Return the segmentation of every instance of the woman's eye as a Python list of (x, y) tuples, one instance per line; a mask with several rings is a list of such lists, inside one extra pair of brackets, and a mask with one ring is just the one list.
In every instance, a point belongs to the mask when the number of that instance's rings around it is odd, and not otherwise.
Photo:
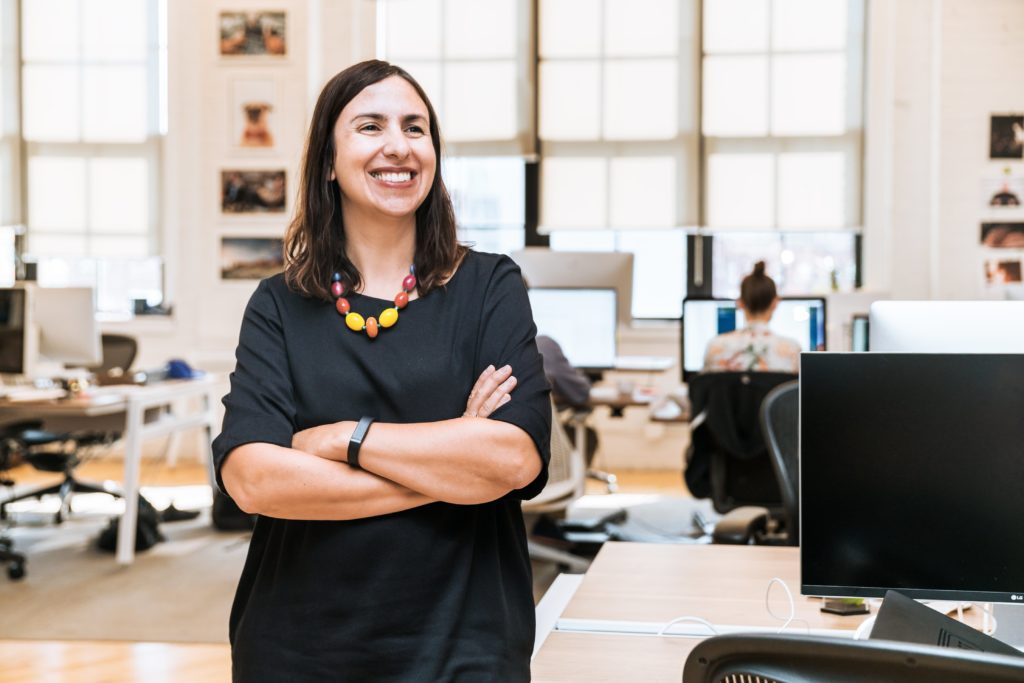
[(408, 127), (406, 131), (419, 135), (424, 135), (424, 129), (417, 125)]
[(361, 127), (359, 131), (366, 132), (376, 132), (380, 130), (380, 128), (377, 124), (369, 123), (371, 124), (366, 124)]

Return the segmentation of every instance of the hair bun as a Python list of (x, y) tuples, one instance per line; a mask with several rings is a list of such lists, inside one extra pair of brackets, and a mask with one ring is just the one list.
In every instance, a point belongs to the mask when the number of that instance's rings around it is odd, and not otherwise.
[(764, 276), (766, 267), (765, 261), (761, 260), (754, 264), (753, 275), (759, 277)]

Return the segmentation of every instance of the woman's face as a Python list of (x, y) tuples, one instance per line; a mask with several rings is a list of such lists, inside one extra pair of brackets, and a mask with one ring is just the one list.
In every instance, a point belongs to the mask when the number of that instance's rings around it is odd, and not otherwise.
[(332, 179), (337, 178), (345, 207), (368, 213), (399, 217), (413, 215), (430, 191), (436, 170), (436, 159), (430, 135), (427, 107), (414, 88), (402, 77), (392, 76), (367, 87), (348, 103), (339, 116), (334, 131), (336, 153)]

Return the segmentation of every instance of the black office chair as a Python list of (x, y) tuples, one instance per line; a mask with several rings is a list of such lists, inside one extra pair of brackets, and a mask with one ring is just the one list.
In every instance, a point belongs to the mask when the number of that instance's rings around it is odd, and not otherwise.
[(683, 669), (682, 683), (726, 683), (756, 681), (763, 683), (950, 683), (1020, 683), (1024, 678), (1024, 658), (1006, 655), (889, 641), (818, 637), (801, 635), (737, 634), (712, 637), (701, 642), (690, 652)]
[[(59, 483), (27, 492), (5, 500), (0, 506), (0, 519), (6, 519), (8, 504), (22, 500), (36, 498), (48, 495), (58, 495), (61, 503), (54, 519), (59, 525), (70, 513), (71, 498), (74, 493), (103, 493), (117, 497), (122, 497), (120, 492), (106, 486), (82, 481), (74, 477), (74, 471), (84, 460), (90, 449), (108, 445), (120, 438), (120, 434), (115, 431), (58, 433), (41, 430), (41, 423), (24, 423), (7, 429), (7, 438), (21, 450), (24, 460), (37, 470), (64, 474), (64, 478)], [(103, 334), (102, 339), (102, 363), (87, 369), (101, 376), (117, 376), (130, 369), (137, 352), (137, 341), (129, 336)]]
[[(9, 578), (15, 580), (23, 578), (25, 574), (25, 567), (26, 559), (24, 555), (13, 550), (13, 542), (8, 536), (0, 535), (0, 564), (6, 565)], [(20, 455), (17, 450), (17, 445), (0, 436), (0, 486), (7, 488), (13, 487), (14, 482), (4, 475), (7, 471), (20, 463)]]
[(795, 546), (799, 544), (799, 381), (792, 381), (778, 386), (770, 391), (762, 403), (760, 414), (760, 423), (782, 498), (782, 520), (784, 531), (779, 540), (786, 545)]

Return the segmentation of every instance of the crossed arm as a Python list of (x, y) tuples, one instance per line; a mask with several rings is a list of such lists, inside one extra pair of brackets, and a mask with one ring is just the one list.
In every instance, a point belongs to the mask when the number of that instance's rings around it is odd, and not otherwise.
[(346, 465), (347, 446), (355, 423), (347, 421), (311, 428), (295, 434), (291, 449), (264, 443), (250, 443), (235, 448), (220, 470), (226, 490), (244, 511), (285, 519), (324, 520), (358, 519), (402, 511), (437, 501), (461, 504), (490, 502), (530, 483), (539, 472), (542, 464), (530, 436), (514, 425), (485, 418), (509, 400), (516, 381), (508, 365), (500, 369), (489, 368), (482, 373), (468, 399), (464, 416), (439, 422), (408, 424), (374, 424), (360, 451), (360, 471)]

